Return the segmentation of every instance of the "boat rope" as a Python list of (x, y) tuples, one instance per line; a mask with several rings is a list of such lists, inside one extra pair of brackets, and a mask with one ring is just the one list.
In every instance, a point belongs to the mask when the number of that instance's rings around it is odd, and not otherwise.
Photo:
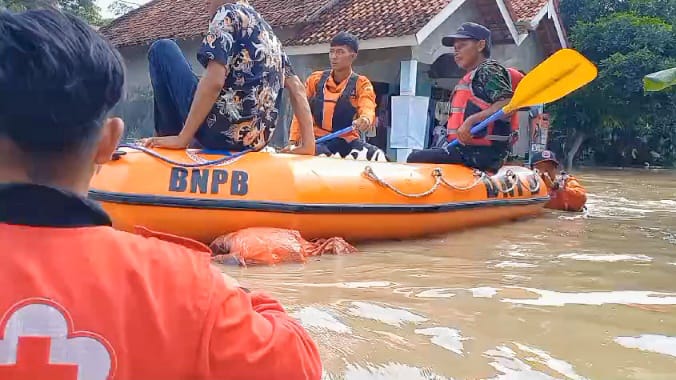
[(164, 156), (151, 149), (135, 144), (121, 144), (118, 148), (127, 148), (137, 150), (175, 166), (190, 168), (209, 166), (218, 166), (232, 163), (243, 156), (245, 154), (250, 152), (250, 150), (246, 150), (229, 156), (214, 160), (206, 160), (187, 150), (185, 150), (189, 158), (191, 158), (194, 162), (192, 163), (180, 162)]
[[(453, 189), (461, 191), (466, 191), (471, 189), (478, 185), (486, 176), (486, 173), (480, 171), (475, 169), (473, 172), (473, 176), (477, 178), (475, 180), (471, 185), (462, 187), (460, 186), (454, 185), (449, 182), (442, 176), (441, 179), (442, 183), (447, 186)], [(440, 170), (439, 168), (436, 169)]]
[(209, 166), (217, 166), (222, 167), (233, 163), (241, 159), (244, 155), (233, 155), (229, 156), (230, 160), (223, 161), (222, 163), (212, 163), (219, 160), (207, 160), (201, 157), (196, 153), (190, 150), (186, 150), (186, 155), (196, 163), (205, 164)]
[(438, 168), (433, 169), (432, 175), (435, 179), (435, 183), (429, 190), (419, 193), (406, 193), (396, 188), (384, 180), (378, 177), (370, 166), (366, 166), (364, 169), (364, 174), (370, 179), (375, 181), (381, 185), (402, 196), (410, 198), (420, 198), (425, 197), (435, 192), (441, 184), (442, 173), (440, 169)]
[[(434, 168), (431, 174), (435, 181), (431, 188), (426, 191), (419, 193), (407, 193), (400, 190), (377, 175), (371, 166), (364, 167), (364, 175), (368, 178), (389, 189), (399, 195), (410, 198), (421, 198), (432, 194), (443, 184), (453, 189), (460, 191), (467, 191), (477, 186), (487, 177), (486, 173), (482, 172), (478, 170), (474, 170), (473, 176), (475, 177), (475, 181), (471, 185), (465, 186), (457, 186), (447, 181), (444, 177), (441, 168)], [(511, 185), (506, 190), (498, 186), (498, 191), (505, 194), (514, 191), (519, 181), (519, 177), (511, 170), (507, 170), (505, 176), (510, 179)], [(538, 180), (535, 191), (529, 183), (529, 188), (534, 192), (539, 191), (539, 182)]]

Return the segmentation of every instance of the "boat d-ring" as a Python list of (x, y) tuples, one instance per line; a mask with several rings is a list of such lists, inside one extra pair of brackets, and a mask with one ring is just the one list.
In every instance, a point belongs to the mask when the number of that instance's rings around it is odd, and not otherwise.
[(120, 150), (116, 150), (112, 155), (112, 160), (114, 161), (119, 160), (122, 156), (127, 154), (127, 152), (125, 151)]

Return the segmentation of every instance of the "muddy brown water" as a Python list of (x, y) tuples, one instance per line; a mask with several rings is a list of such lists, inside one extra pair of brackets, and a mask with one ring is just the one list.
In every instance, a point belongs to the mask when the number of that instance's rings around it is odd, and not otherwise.
[(275, 267), (223, 268), (246, 286), (267, 291), (282, 301), (289, 312), (302, 322), (319, 344), (327, 379), (676, 379), (676, 172), (647, 170), (584, 170), (576, 173), (590, 194), (587, 214), (574, 214), (550, 211), (538, 218), (420, 240), (359, 245), (360, 253), (348, 256), (326, 256), (303, 265), (283, 265)]

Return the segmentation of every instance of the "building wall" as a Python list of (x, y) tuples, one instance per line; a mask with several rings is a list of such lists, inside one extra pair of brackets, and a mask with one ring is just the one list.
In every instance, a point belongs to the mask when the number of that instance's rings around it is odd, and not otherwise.
[(428, 36), (419, 46), (412, 48), (413, 58), (422, 63), (430, 65), (441, 55), (453, 51), (448, 47), (444, 47), (441, 43), (441, 39), (445, 36), (455, 33), (458, 27), (464, 22), (481, 22), (480, 18), (480, 14), (472, 1), (467, 1)]

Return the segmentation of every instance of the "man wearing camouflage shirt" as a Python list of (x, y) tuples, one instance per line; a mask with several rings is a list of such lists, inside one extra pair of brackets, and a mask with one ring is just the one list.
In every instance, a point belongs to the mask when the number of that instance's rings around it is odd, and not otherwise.
[(417, 163), (462, 164), (482, 171), (495, 172), (502, 166), (513, 142), (518, 125), (513, 128), (508, 117), (490, 124), (488, 128), (480, 134), (472, 136), (470, 131), (472, 127), (490, 116), (509, 103), (516, 85), (523, 75), (516, 70), (508, 69), (490, 58), (490, 31), (482, 25), (467, 22), (461, 25), (456, 34), (442, 38), (442, 45), (453, 46), (455, 50), (454, 57), (456, 64), (467, 72), (455, 88), (452, 96), (451, 109), (447, 130), (448, 142), (458, 139), (460, 144), (443, 148), (436, 148), (413, 151), (407, 158), (408, 163)]

